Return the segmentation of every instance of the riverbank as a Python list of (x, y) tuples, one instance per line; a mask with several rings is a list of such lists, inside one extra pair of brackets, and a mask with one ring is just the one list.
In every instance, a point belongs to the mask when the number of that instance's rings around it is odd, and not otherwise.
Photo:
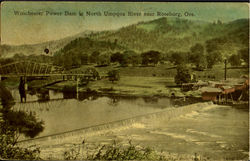
[[(158, 77), (142, 77), (124, 76), (118, 81), (113, 83), (107, 79), (98, 80), (96, 81), (91, 81), (85, 86), (79, 87), (79, 92), (94, 91), (98, 93), (99, 94), (111, 94), (125, 96), (141, 96), (148, 97), (146, 96), (154, 97), (152, 96), (163, 97), (170, 97), (174, 95), (176, 97), (201, 97), (200, 93), (198, 91), (192, 92), (182, 92), (180, 88), (176, 87), (175, 83), (174, 82), (174, 78)], [(63, 91), (64, 87), (67, 86), (73, 90), (76, 91), (76, 82), (70, 81), (64, 81), (66, 82), (61, 82), (50, 86), (45, 88), (56, 90), (60, 90)]]

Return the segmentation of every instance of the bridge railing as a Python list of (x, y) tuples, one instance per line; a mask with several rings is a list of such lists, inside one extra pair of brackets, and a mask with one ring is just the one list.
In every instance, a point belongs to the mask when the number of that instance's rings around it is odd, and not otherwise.
[(51, 64), (44, 63), (40, 63), (28, 61), (17, 61), (19, 62), (15, 62), (3, 65), (0, 66), (0, 75), (5, 76), (12, 76), (33, 75), (37, 75), (37, 74), (41, 75), (45, 74), (44, 75), (52, 73), (61, 73), (63, 72), (63, 68), (61, 67), (55, 66)]

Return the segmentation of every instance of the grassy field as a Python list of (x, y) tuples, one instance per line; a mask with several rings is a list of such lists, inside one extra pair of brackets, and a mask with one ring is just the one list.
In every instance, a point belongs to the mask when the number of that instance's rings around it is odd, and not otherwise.
[[(123, 76), (149, 77), (157, 77), (174, 78), (176, 74), (176, 70), (173, 65), (167, 64), (161, 64), (154, 67), (151, 66), (147, 67), (123, 67), (115, 66), (98, 67), (96, 68), (100, 75), (106, 75), (109, 70), (111, 70), (115, 69), (120, 71), (121, 78)], [(211, 78), (209, 77), (214, 76), (215, 80), (219, 80), (224, 79), (224, 72), (225, 72), (223, 63), (219, 65), (215, 65), (212, 69), (207, 69), (203, 71), (196, 71), (194, 70), (189, 72), (196, 75), (198, 79), (205, 80), (210, 80)], [(249, 69), (245, 68), (246, 69), (228, 69), (227, 72), (227, 77), (230, 78), (238, 78), (243, 75), (248, 75), (249, 73)], [(80, 68), (72, 70), (79, 70), (84, 71), (89, 67), (94, 67), (92, 66), (83, 66)]]
[[(197, 92), (181, 92), (180, 88), (175, 88), (174, 78), (176, 74), (176, 69), (172, 66), (164, 64), (153, 67), (120, 67), (116, 65), (103, 67), (97, 67), (96, 69), (102, 77), (108, 74), (106, 73), (111, 70), (119, 70), (120, 74), (120, 80), (116, 82), (112, 83), (106, 78), (96, 81), (92, 81), (86, 86), (80, 87), (78, 91), (86, 91), (87, 89), (94, 90), (101, 93), (137, 96), (170, 96), (173, 92), (177, 97), (190, 96), (194, 96), (199, 97), (201, 93)], [(203, 81), (212, 80), (224, 80), (224, 68), (223, 64), (215, 66), (213, 69), (209, 69), (202, 71), (191, 71), (191, 73), (196, 75), (197, 80), (205, 80)], [(244, 75), (248, 74), (248, 69), (227, 69), (227, 78), (238, 78)], [(50, 88), (62, 90), (64, 86), (75, 88), (77, 82), (71, 81), (66, 81), (50, 86)], [(81, 68), (77, 68), (72, 70), (74, 72), (83, 72), (89, 67), (94, 67), (92, 66), (82, 66)]]
[[(199, 96), (200, 93), (194, 92), (190, 93), (185, 93), (181, 92), (181, 89), (176, 87), (166, 87), (175, 85), (174, 80), (173, 78), (157, 77), (144, 77), (126, 76), (122, 76), (120, 80), (116, 82), (113, 83), (106, 78), (101, 80), (89, 82), (87, 86), (85, 86), (79, 87), (79, 91), (85, 91), (88, 89), (96, 91), (101, 94), (114, 94), (128, 96), (155, 96), (170, 97), (172, 93), (174, 93), (176, 97), (191, 96)], [(66, 82), (61, 82), (54, 85), (48, 88), (62, 90), (64, 86), (70, 86), (75, 89), (76, 82), (70, 81), (64, 81)]]
[[(101, 92), (107, 92), (112, 93), (129, 95), (138, 96), (170, 96), (173, 92), (177, 97), (190, 96), (194, 96), (199, 97), (200, 95), (199, 91), (193, 92), (181, 92), (180, 88), (172, 88), (177, 85), (174, 82), (174, 78), (176, 74), (176, 69), (170, 64), (163, 64), (153, 67), (124, 67), (114, 66), (100, 67), (96, 68), (101, 75), (106, 75), (107, 72), (111, 70), (116, 69), (120, 71), (120, 75), (121, 79), (117, 82), (113, 83), (107, 80), (102, 80), (88, 83), (88, 88)], [(224, 63), (219, 65), (215, 65), (212, 69), (207, 69), (203, 71), (199, 71), (191, 70), (190, 73), (196, 75), (196, 79), (206, 81), (210, 80), (219, 81), (224, 79)], [(248, 75), (250, 69), (227, 69), (227, 78), (239, 78), (243, 75)], [(83, 67), (79, 70), (85, 70), (87, 67)]]
[[(180, 88), (175, 88), (174, 78), (176, 74), (176, 69), (170, 65), (163, 64), (153, 67), (120, 67), (116, 65), (103, 67), (97, 67), (96, 69), (102, 77), (106, 75), (108, 71), (115, 69), (120, 71), (120, 80), (116, 82), (112, 83), (106, 78), (96, 81), (91, 81), (88, 85), (79, 88), (80, 91), (86, 91), (86, 89), (94, 90), (100, 93), (118, 94), (122, 95), (143, 96), (170, 96), (173, 92), (177, 97), (190, 96), (200, 96), (200, 92), (189, 92), (185, 93), (181, 92)], [(212, 80), (224, 80), (224, 68), (223, 64), (219, 65), (215, 65), (213, 69), (209, 69), (202, 71), (192, 71), (190, 72), (196, 75), (197, 80), (205, 80), (203, 81)], [(244, 75), (248, 75), (249, 69), (227, 69), (227, 78), (238, 78)], [(65, 81), (53, 85), (48, 88), (59, 90), (63, 90), (64, 86), (75, 88), (77, 82), (73, 81)], [(17, 87), (19, 80), (13, 78), (2, 81), (8, 86), (11, 87)], [(42, 84), (40, 83), (47, 80), (38, 80), (29, 82), (29, 86), (38, 86)], [(74, 72), (83, 72), (89, 67), (94, 67), (92, 66), (82, 66), (81, 68), (77, 68), (72, 70)]]
[(121, 76), (121, 77), (120, 81), (116, 82), (113, 83), (106, 79), (104, 80), (94, 82), (90, 82), (88, 85), (89, 88), (96, 90), (100, 92), (105, 91), (110, 91), (111, 93), (124, 94), (138, 96), (155, 96), (153, 95), (162, 96), (170, 96), (170, 94), (173, 90), (177, 90), (179, 89), (172, 89), (166, 88), (166, 84), (173, 84), (173, 79), (171, 78), (157, 77), (144, 77), (140, 76), (136, 77), (130, 76)]

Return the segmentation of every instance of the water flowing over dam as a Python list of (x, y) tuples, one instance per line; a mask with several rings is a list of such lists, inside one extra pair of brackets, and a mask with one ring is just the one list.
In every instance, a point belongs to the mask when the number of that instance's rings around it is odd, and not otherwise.
[(153, 122), (155, 121), (159, 121), (162, 119), (167, 120), (189, 113), (193, 111), (199, 110), (205, 107), (213, 105), (210, 101), (205, 103), (198, 103), (190, 105), (177, 108), (169, 108), (156, 112), (154, 112), (142, 115), (138, 115), (130, 118), (118, 120), (88, 127), (77, 129), (72, 130), (46, 136), (39, 137), (32, 139), (25, 140), (19, 141), (18, 145), (27, 146), (35, 145), (39, 147), (44, 146), (56, 145), (64, 143), (80, 142), (84, 139), (93, 136), (97, 135), (97, 136), (111, 131), (114, 130), (116, 131), (128, 129), (134, 126), (138, 125), (146, 120), (149, 120)]

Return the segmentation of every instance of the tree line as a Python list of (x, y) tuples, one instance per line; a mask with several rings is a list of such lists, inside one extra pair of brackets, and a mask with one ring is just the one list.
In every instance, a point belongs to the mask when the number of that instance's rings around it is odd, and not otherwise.
[(106, 65), (110, 65), (111, 63), (115, 64), (115, 63), (120, 65), (124, 67), (130, 65), (136, 66), (139, 65), (146, 65), (144, 66), (151, 65), (156, 65), (160, 60), (162, 54), (160, 52), (152, 50), (139, 54), (132, 50), (128, 50), (121, 52), (119, 51), (111, 53), (112, 52), (106, 52), (100, 53), (102, 52), (96, 51), (92, 52), (90, 55), (83, 53), (78, 53), (70, 52), (60, 55), (56, 55), (54, 58), (54, 63), (55, 65), (59, 65), (65, 67), (66, 69), (70, 69), (76, 67), (80, 67), (81, 65), (94, 64), (101, 66)]
[(197, 43), (190, 47), (189, 51), (170, 51), (166, 53), (161, 52), (156, 50), (150, 50), (145, 52), (139, 53), (132, 50), (119, 51), (115, 51), (110, 50), (102, 52), (103, 51), (94, 51), (90, 54), (77, 50), (70, 50), (66, 52), (56, 52), (54, 56), (40, 55), (33, 55), (25, 56), (24, 54), (20, 53), (15, 54), (12, 58), (0, 59), (0, 64), (2, 65), (10, 63), (21, 60), (29, 60), (35, 62), (50, 63), (55, 65), (62, 66), (67, 69), (78, 67), (82, 65), (93, 64), (100, 65), (98, 66), (108, 65), (116, 63), (123, 67), (130, 65), (135, 66), (154, 66), (159, 63), (163, 63), (167, 61), (171, 62), (175, 65), (186, 64), (192, 64), (198, 70), (202, 70), (208, 68), (212, 68), (216, 64), (221, 62), (227, 59), (229, 63), (233, 66), (239, 66), (243, 64), (248, 65), (249, 63), (249, 48), (247, 47), (239, 49), (238, 52), (231, 55), (226, 55), (222, 53), (220, 49), (218, 44), (223, 44), (223, 40), (219, 39), (215, 39), (213, 40), (208, 40), (205, 44)]
[(153, 50), (148, 51), (140, 53), (136, 53), (135, 51), (131, 50), (113, 52), (103, 52), (95, 51), (90, 54), (69, 52), (65, 54), (58, 56), (54, 56), (54, 64), (58, 65), (63, 66), (67, 69), (78, 67), (82, 65), (91, 64), (96, 64), (101, 66), (104, 65), (109, 65), (113, 63), (116, 63), (123, 67), (130, 65), (135, 66), (154, 66), (160, 63), (164, 63), (165, 61), (169, 61), (175, 65), (186, 64), (191, 64), (198, 70), (202, 70), (208, 68), (212, 68), (216, 64), (222, 62), (226, 59), (228, 59), (228, 62), (233, 66), (241, 65), (243, 63), (248, 64), (249, 61), (248, 54), (249, 49), (247, 48), (240, 49), (238, 52), (230, 56), (226, 56), (222, 54), (220, 50), (216, 47), (216, 43), (212, 41), (208, 41), (205, 45), (198, 43), (190, 47), (190, 50), (185, 52), (181, 51), (170, 51), (167, 53), (163, 53), (159, 51)]

